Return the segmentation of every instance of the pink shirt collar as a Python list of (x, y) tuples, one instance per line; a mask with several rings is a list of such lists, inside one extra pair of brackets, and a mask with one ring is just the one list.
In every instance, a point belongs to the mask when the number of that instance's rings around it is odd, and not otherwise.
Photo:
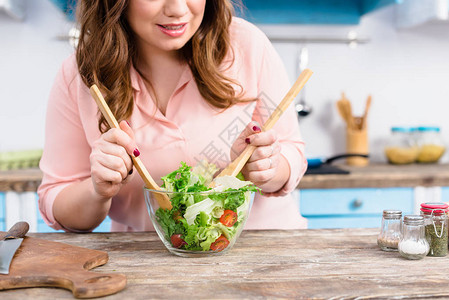
[[(130, 72), (131, 84), (134, 90), (135, 90), (140, 93), (141, 89), (141, 88), (144, 84), (142, 79), (140, 75), (135, 68), (134, 65), (131, 65)], [(187, 63), (183, 67), (184, 69), (177, 85), (175, 89), (175, 94), (178, 89), (182, 88), (185, 84), (189, 83), (193, 78), (193, 75)]]
[[(130, 71), (131, 84), (134, 90), (134, 102), (138, 109), (142, 114), (139, 114), (139, 117), (134, 114), (133, 120), (135, 123), (134, 125), (133, 123), (134, 129), (139, 128), (147, 123), (149, 119), (148, 118), (149, 116), (154, 118), (160, 121), (172, 123), (173, 121), (164, 116), (157, 107), (154, 102), (151, 96), (146, 89), (145, 84), (142, 77), (137, 71), (132, 64)], [(186, 64), (182, 67), (184, 68), (174, 91), (167, 107), (167, 111), (168, 113), (169, 106), (173, 105), (172, 101), (176, 94), (180, 93), (193, 79), (194, 81), (193, 75), (188, 64)]]

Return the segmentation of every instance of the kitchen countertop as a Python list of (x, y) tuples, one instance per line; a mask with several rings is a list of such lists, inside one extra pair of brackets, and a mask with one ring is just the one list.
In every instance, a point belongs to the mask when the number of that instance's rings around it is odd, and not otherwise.
[(352, 167), (344, 165), (337, 165), (339, 168), (350, 171), (350, 174), (342, 174), (308, 175), (304, 176), (298, 186), (299, 189), (320, 189), (343, 188), (371, 188), (404, 187), (412, 187), (421, 186), (425, 187), (438, 186), (449, 186), (449, 164), (418, 164), (402, 165), (380, 164), (370, 164), (369, 166), (363, 167)]
[[(318, 298), (353, 298), (357, 297), (376, 298), (416, 298), (449, 297), (449, 278), (449, 257), (426, 257), (421, 260), (413, 261), (404, 259), (396, 252), (385, 252), (380, 250), (376, 243), (377, 229), (319, 229), (321, 230), (261, 231), (244, 231), (234, 247), (226, 255), (204, 258), (183, 258), (172, 255), (164, 247), (155, 233), (97, 233), (83, 234), (61, 233), (34, 233), (30, 236), (109, 252), (109, 263), (92, 270), (101, 273), (115, 272), (127, 275), (127, 285), (123, 291), (101, 299), (139, 299), (162, 298), (170, 299), (197, 298)], [(1, 299), (74, 299), (70, 291), (56, 288), (28, 288), (0, 291)]]
[[(308, 175), (304, 176), (298, 186), (299, 189), (318, 189), (341, 188), (359, 188), (371, 187), (375, 188), (390, 187), (409, 187), (422, 186), (426, 187), (435, 186), (449, 186), (449, 164), (418, 164), (404, 165), (374, 164), (364, 167), (352, 167), (338, 164), (338, 167), (350, 171), (350, 174), (340, 174)], [(28, 169), (5, 171), (0, 171), (0, 191), (14, 191), (18, 192), (29, 191), (35, 191), (39, 185), (42, 178), (42, 172), (37, 168)]]

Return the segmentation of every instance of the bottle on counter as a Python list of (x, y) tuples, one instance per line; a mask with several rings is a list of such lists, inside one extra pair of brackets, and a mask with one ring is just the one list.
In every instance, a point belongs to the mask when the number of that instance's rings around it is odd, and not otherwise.
[(445, 203), (439, 202), (430, 202), (421, 204), (420, 214), (423, 215), (425, 224), (425, 232), (426, 238), (429, 243), (430, 247), (429, 256), (435, 256), (442, 257), (448, 255), (448, 209), (449, 205)]
[(446, 149), (445, 144), (440, 134), (440, 127), (418, 127), (417, 135), (417, 143), (419, 150), (417, 158), (417, 162), (424, 163), (435, 163), (441, 158), (444, 153)]
[(407, 164), (414, 163), (417, 158), (419, 153), (419, 149), (416, 143), (416, 137), (415, 137), (417, 130), (415, 127), (392, 127), (390, 137), (384, 150), (389, 163), (394, 164)]
[(402, 228), (402, 236), (398, 245), (398, 248), (400, 255), (408, 259), (421, 259), (425, 257), (429, 252), (430, 247), (428, 242), (425, 236), (425, 232), (424, 217), (420, 215), (405, 215)]
[(385, 251), (398, 251), (398, 244), (401, 237), (401, 227), (402, 211), (398, 210), (384, 210), (383, 213), (381, 226), (381, 230), (379, 234), (377, 239), (377, 243), (380, 248)]

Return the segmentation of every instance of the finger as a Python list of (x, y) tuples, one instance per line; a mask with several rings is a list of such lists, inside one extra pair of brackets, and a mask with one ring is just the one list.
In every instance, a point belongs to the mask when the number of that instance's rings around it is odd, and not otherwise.
[(253, 153), (247, 162), (251, 162), (264, 159), (267, 158), (276, 156), (281, 152), (281, 148), (278, 142), (275, 143), (267, 146), (259, 146), (255, 149)]
[[(90, 160), (92, 167), (96, 166), (95, 170), (101, 170), (97, 172), (100, 173), (106, 170), (104, 169), (111, 170), (116, 172), (120, 175), (119, 179), (117, 175), (111, 177), (111, 181), (117, 182), (120, 178), (122, 179), (126, 177), (129, 170), (128, 170), (131, 166), (131, 161), (130, 157), (126, 152), (123, 147), (112, 143), (107, 142), (102, 139), (95, 141), (93, 150), (90, 155)], [(97, 177), (103, 178), (101, 174)]]
[(122, 184), (125, 184), (130, 181), (130, 180), (133, 176), (132, 177), (133, 171), (133, 169), (131, 169), (128, 173), (128, 175), (123, 179)]
[(280, 158), (279, 155), (275, 155), (277, 156), (273, 156), (253, 161), (246, 164), (246, 168), (247, 172), (255, 172), (267, 170), (271, 169), (275, 169), (278, 167)]
[[(140, 155), (140, 152), (137, 147), (133, 137), (131, 137), (128, 133), (123, 130), (117, 128), (113, 128), (104, 133), (103, 136), (104, 140), (108, 142), (117, 144), (125, 148), (127, 153), (136, 157)], [(121, 124), (124, 122), (126, 125), (126, 121), (122, 121)]]
[(262, 128), (259, 123), (255, 121), (251, 121), (251, 122), (247, 124), (243, 131), (240, 133), (239, 138), (242, 139), (243, 139), (253, 134), (258, 133), (262, 131)]
[(248, 174), (244, 177), (246, 178), (258, 186), (262, 185), (266, 183), (272, 179), (275, 175), (275, 169), (272, 168), (270, 169), (259, 171), (254, 171), (248, 172)]
[(269, 131), (252, 134), (245, 139), (245, 142), (254, 146), (265, 146), (270, 145), (276, 142), (277, 138), (277, 133), (273, 130), (269, 130)]
[[(134, 132), (131, 127), (128, 121), (124, 120), (119, 123), (120, 128), (127, 133), (135, 142), (135, 137)], [(129, 179), (131, 174), (133, 173), (133, 164), (131, 160), (132, 159), (129, 159), (125, 161), (128, 171), (128, 176), (124, 179)], [(136, 155), (135, 150), (136, 148), (139, 153), (141, 153), (140, 152), (136, 146), (133, 151), (133, 155), (137, 157), (140, 155)]]
[(245, 144), (245, 147), (249, 142), (248, 136), (249, 137), (262, 131), (261, 127), (259, 123), (255, 121), (251, 121), (251, 122), (247, 124), (247, 125), (244, 129), (240, 134), (236, 141), (238, 141)]
[(96, 161), (92, 166), (91, 171), (92, 175), (92, 179), (93, 177), (97, 183), (105, 182), (113, 184), (119, 184), (123, 181), (123, 177), (124, 178), (122, 173), (116, 170), (107, 167), (98, 161)]
[(256, 133), (261, 132), (261, 128), (258, 122), (254, 121), (250, 122), (246, 126), (237, 138), (233, 144), (231, 148), (231, 158), (232, 160), (240, 154), (246, 147), (249, 141), (248, 136), (252, 135)]
[[(102, 155), (97, 158), (97, 161), (104, 169), (113, 171), (120, 175), (120, 176), (116, 175), (112, 176), (111, 179), (106, 181), (111, 181), (115, 183), (118, 183), (125, 179), (128, 175), (129, 170), (125, 163), (124, 162), (123, 158), (118, 156), (105, 154), (107, 155)], [(128, 155), (127, 157), (129, 161), (130, 160)]]
[(111, 143), (104, 143), (106, 144), (101, 146), (100, 150), (103, 154), (108, 155), (119, 157), (121, 158), (128, 172), (133, 169), (133, 164), (130, 156), (127, 152), (125, 148), (119, 145)]
[(119, 124), (120, 128), (126, 133), (134, 140), (135, 138), (134, 133), (130, 125), (126, 120), (122, 120)]

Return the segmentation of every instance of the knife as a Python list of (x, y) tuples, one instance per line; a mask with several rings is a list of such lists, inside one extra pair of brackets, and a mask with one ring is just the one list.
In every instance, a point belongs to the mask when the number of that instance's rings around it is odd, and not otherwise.
[(10, 264), (13, 258), (15, 253), (20, 246), (23, 240), (23, 238), (29, 230), (29, 224), (26, 222), (18, 222), (12, 226), (6, 234), (0, 241), (0, 274), (9, 274), (9, 270)]

